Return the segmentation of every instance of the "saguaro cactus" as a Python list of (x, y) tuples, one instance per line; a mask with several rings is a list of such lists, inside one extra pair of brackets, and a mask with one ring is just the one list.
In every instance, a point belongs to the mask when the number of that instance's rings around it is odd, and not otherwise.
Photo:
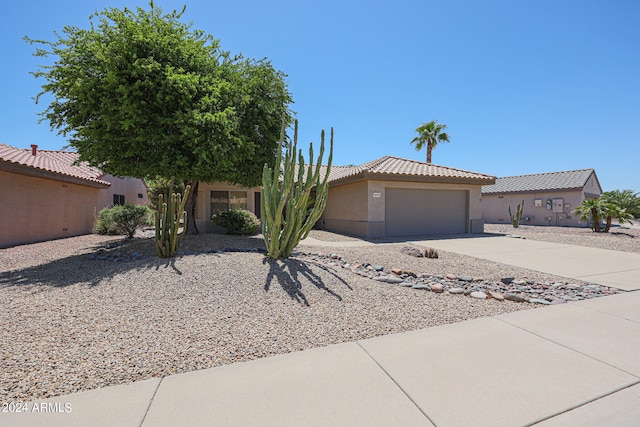
[[(156, 248), (158, 256), (164, 258), (175, 257), (179, 246), (186, 230), (186, 217), (187, 213), (184, 209), (187, 197), (191, 187), (187, 184), (184, 194), (174, 193), (168, 198), (167, 202), (164, 201), (164, 194), (159, 194), (158, 209), (155, 213), (155, 236)], [(180, 228), (181, 221), (183, 226), (181, 231)]]
[[(298, 153), (297, 146), (298, 122), (296, 121), (294, 127), (294, 139), (285, 144), (284, 125), (283, 127), (277, 160), (273, 170), (266, 163), (263, 170), (262, 185), (262, 230), (269, 257), (276, 258), (288, 258), (301, 240), (307, 237), (312, 227), (319, 219), (325, 209), (328, 191), (328, 179), (332, 163), (333, 145), (333, 128), (331, 129), (330, 150), (327, 167), (322, 177), (321, 174), (321, 165), (324, 152), (324, 129), (321, 133), (320, 153), (316, 164), (309, 163), (305, 173), (305, 162), (301, 149)], [(313, 147), (310, 143), (309, 152), (309, 160), (313, 161)], [(315, 188), (315, 198), (311, 193)], [(296, 162), (296, 152), (298, 157)]]
[(522, 215), (524, 203), (523, 199), (522, 202), (517, 205), (516, 212), (514, 216), (511, 211), (511, 206), (509, 206), (508, 211), (509, 209), (509, 214), (512, 225), (515, 229), (519, 227)]

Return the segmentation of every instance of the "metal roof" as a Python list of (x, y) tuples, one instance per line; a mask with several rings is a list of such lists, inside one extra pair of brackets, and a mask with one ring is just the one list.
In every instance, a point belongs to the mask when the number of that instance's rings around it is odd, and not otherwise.
[(595, 174), (595, 169), (583, 169), (581, 170), (565, 171), (525, 175), (497, 178), (495, 184), (482, 186), (482, 194), (513, 193), (522, 192), (576, 190), (583, 188), (591, 176)]

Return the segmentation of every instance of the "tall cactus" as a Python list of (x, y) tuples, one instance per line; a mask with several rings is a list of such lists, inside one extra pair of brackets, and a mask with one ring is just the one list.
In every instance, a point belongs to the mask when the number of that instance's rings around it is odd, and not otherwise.
[(511, 210), (511, 206), (509, 206), (509, 214), (512, 225), (515, 229), (519, 227), (523, 211), (524, 201), (523, 199), (521, 204), (520, 202), (517, 206), (515, 215), (512, 214)]
[[(331, 129), (330, 150), (326, 172), (321, 177), (321, 165), (324, 152), (324, 129), (321, 133), (320, 153), (316, 164), (309, 163), (305, 174), (305, 162), (301, 149), (298, 153), (297, 146), (298, 122), (294, 123), (294, 139), (285, 144), (284, 125), (282, 131), (276, 163), (273, 170), (265, 163), (262, 179), (262, 230), (269, 257), (274, 258), (288, 258), (301, 240), (307, 237), (311, 229), (321, 216), (325, 208), (328, 192), (328, 179), (332, 163), (333, 147), (333, 128)], [(313, 162), (313, 147), (310, 143), (309, 152), (309, 160)], [(311, 193), (315, 188), (315, 198)], [(296, 162), (296, 153), (299, 154)]]
[[(174, 193), (164, 203), (164, 194), (159, 194), (158, 209), (155, 213), (155, 238), (157, 255), (162, 258), (166, 258), (175, 257), (179, 246), (183, 238), (186, 227), (186, 217), (187, 213), (184, 209), (190, 188), (187, 184), (184, 194)], [(183, 227), (180, 231), (180, 225), (182, 221)]]

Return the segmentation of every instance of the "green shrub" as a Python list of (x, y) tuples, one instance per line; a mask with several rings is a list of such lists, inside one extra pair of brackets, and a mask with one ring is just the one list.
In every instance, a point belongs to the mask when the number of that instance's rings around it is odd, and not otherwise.
[(103, 208), (99, 213), (96, 223), (95, 230), (98, 234), (115, 235), (125, 235), (129, 238), (133, 237), (137, 229), (150, 224), (150, 216), (151, 212), (149, 208), (144, 206), (128, 204), (115, 206), (111, 208)]
[(241, 235), (247, 235), (254, 234), (260, 224), (259, 220), (252, 212), (241, 209), (232, 209), (227, 211), (219, 211), (214, 213), (211, 219), (214, 224), (224, 227), (227, 229), (228, 234)]
[(106, 207), (99, 211), (97, 216), (95, 225), (94, 230), (97, 234), (106, 235), (114, 235), (118, 234), (114, 221), (113, 216), (114, 211), (113, 208)]

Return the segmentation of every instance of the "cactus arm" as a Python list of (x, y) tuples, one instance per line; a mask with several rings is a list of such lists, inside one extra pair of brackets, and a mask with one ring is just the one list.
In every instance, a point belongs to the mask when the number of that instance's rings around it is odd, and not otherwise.
[[(272, 170), (266, 164), (263, 170), (263, 201), (262, 205), (263, 233), (269, 256), (273, 258), (289, 257), (301, 239), (307, 237), (313, 226), (321, 216), (326, 204), (328, 189), (328, 178), (331, 168), (333, 149), (333, 128), (331, 132), (331, 146), (328, 165), (325, 176), (321, 176), (325, 137), (324, 130), (321, 134), (321, 145), (317, 163), (313, 164), (313, 147), (310, 143), (309, 153), (310, 163), (306, 163), (301, 151), (297, 151), (297, 138), (298, 124), (296, 120), (294, 128), (294, 139), (286, 144), (285, 156), (281, 153), (285, 147), (283, 140), (280, 145), (280, 154), (276, 160), (276, 168)], [(316, 192), (315, 201), (310, 197), (314, 187)], [(284, 164), (279, 163), (283, 158)]]

